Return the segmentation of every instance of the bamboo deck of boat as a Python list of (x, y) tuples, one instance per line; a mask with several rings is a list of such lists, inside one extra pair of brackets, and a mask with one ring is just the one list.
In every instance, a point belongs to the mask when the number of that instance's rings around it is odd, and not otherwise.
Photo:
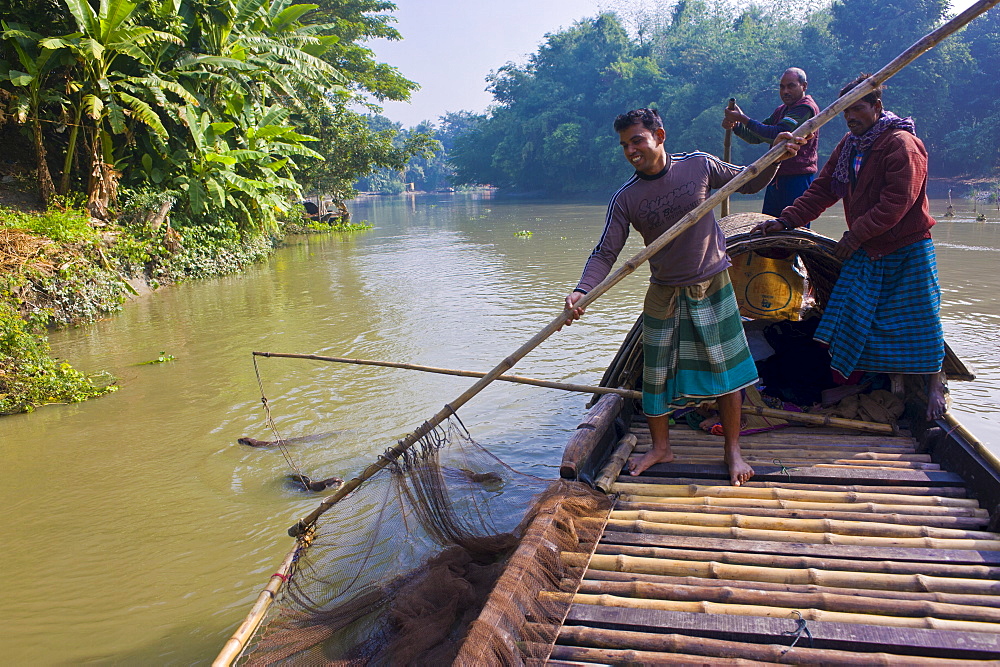
[[(969, 496), (964, 478), (932, 461), (909, 436), (875, 436), (831, 428), (791, 427), (741, 438), (743, 453), (757, 474), (745, 487), (731, 487), (722, 459), (722, 438), (680, 426), (670, 429), (675, 462), (657, 465), (638, 477), (620, 475), (606, 490), (619, 496), (581, 581), (542, 595), (573, 597), (549, 664), (704, 663), (944, 664), (1000, 659), (1000, 534), (990, 531), (990, 514)], [(637, 455), (649, 446), (648, 427), (638, 415), (630, 427)], [(564, 554), (564, 559), (587, 559), (587, 554)]]

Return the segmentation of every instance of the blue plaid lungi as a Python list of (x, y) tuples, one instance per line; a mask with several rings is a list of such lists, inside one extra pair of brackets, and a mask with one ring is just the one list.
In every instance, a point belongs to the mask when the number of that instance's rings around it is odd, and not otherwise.
[(657, 416), (739, 390), (756, 382), (758, 377), (755, 364), (750, 353), (728, 271), (724, 270), (707, 281), (690, 286), (676, 287), (651, 284), (646, 295), (643, 316), (643, 412), (649, 416)]
[(831, 367), (845, 377), (855, 370), (886, 373), (931, 374), (941, 370), (944, 353), (943, 332), (939, 317), (940, 294), (932, 239), (923, 239), (873, 261), (863, 249), (856, 251), (843, 266), (814, 337), (830, 345)]

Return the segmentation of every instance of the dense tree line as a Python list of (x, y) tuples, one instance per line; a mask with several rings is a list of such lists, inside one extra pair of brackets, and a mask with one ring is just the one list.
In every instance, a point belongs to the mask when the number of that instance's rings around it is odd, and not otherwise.
[(407, 190), (424, 191), (437, 191), (451, 189), (457, 177), (447, 157), (454, 147), (456, 139), (469, 130), (479, 118), (471, 112), (450, 112), (440, 117), (438, 123), (425, 121), (409, 129), (382, 116), (375, 115), (369, 119), (369, 125), (374, 130), (394, 135), (393, 144), (402, 149), (416, 141), (422, 142), (428, 137), (434, 137), (429, 150), (410, 158), (406, 164), (390, 167), (384, 166), (369, 176), (359, 179), (354, 186), (359, 190), (384, 194), (397, 194)]
[[(777, 82), (784, 68), (797, 65), (808, 72), (810, 92), (822, 108), (834, 101), (841, 86), (861, 72), (874, 72), (947, 18), (948, 0), (887, 0), (877, 3), (860, 0), (808, 3), (794, 15), (782, 11), (788, 4), (765, 1), (742, 9), (722, 0), (675, 0), (651, 12), (623, 2), (620, 10), (577, 22), (573, 27), (547, 36), (540, 49), (523, 64), (508, 63), (490, 75), (489, 84), (496, 104), (485, 114), (472, 118), (468, 131), (456, 138), (450, 156), (458, 183), (489, 184), (522, 191), (573, 192), (605, 192), (624, 178), (629, 167), (620, 157), (610, 124), (616, 114), (635, 107), (656, 106), (665, 122), (669, 151), (693, 150), (722, 151), (721, 109), (732, 96), (749, 115), (762, 120), (778, 105)], [(1000, 10), (993, 9), (890, 80), (884, 97), (887, 108), (901, 115), (911, 115), (932, 156), (932, 174), (992, 176), (1000, 170), (1000, 87), (996, 73), (1000, 64)], [(820, 155), (827, 156), (846, 129), (835, 119), (821, 131)], [(734, 140), (733, 162), (747, 164), (759, 156), (763, 150)]]
[(426, 153), (432, 145), (430, 136), (418, 132), (399, 145), (392, 134), (374, 131), (366, 120), (382, 100), (405, 100), (416, 86), (392, 67), (376, 61), (364, 40), (401, 37), (392, 26), (394, 4), (381, 0), (319, 0), (319, 4), (296, 4), (289, 0), (0, 0), (0, 131), (7, 146), (25, 148), (7, 154), (32, 157), (38, 192), (45, 203), (74, 200), (74, 193), (83, 194), (88, 212), (97, 219), (113, 218), (120, 189), (152, 211), (166, 203), (181, 220), (204, 226), (227, 224), (247, 231), (267, 229), (299, 198), (300, 184), (340, 198), (351, 196), (354, 180), (381, 166), (402, 167), (412, 155)]

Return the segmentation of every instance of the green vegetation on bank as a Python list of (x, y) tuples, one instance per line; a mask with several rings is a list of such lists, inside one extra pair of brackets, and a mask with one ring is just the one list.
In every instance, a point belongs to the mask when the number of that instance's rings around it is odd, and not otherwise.
[(311, 5), (285, 0), (0, 0), (0, 126), (2, 194), (26, 203), (32, 190), (41, 202), (41, 215), (0, 209), (0, 389), (0, 413), (23, 411), (44, 403), (79, 400), (111, 390), (49, 357), (45, 328), (86, 322), (116, 311), (136, 287), (231, 272), (267, 256), (284, 231), (356, 231), (367, 227), (342, 217), (329, 226), (302, 217), (303, 192), (339, 202), (354, 195), (354, 181), (380, 168), (401, 169), (412, 156), (429, 156), (437, 145), (429, 134), (417, 131), (398, 141), (394, 130), (380, 132), (369, 124), (383, 100), (406, 100), (417, 86), (393, 67), (376, 61), (365, 40), (401, 38), (393, 25), (395, 5), (384, 0), (323, 0)]
[[(606, 193), (627, 178), (629, 166), (620, 159), (610, 125), (617, 114), (636, 107), (656, 106), (663, 118), (671, 152), (698, 150), (722, 153), (722, 109), (731, 96), (750, 117), (764, 119), (778, 105), (777, 82), (785, 67), (798, 66), (807, 71), (809, 91), (822, 109), (834, 101), (841, 86), (862, 71), (874, 72), (947, 18), (949, 0), (886, 0), (876, 3), (865, 0), (810, 1), (793, 5), (775, 0), (740, 3), (723, 0), (678, 0), (651, 4), (615, 2), (616, 12), (580, 21), (569, 28), (550, 35), (525, 64), (504, 64), (488, 80), (496, 106), (469, 121), (470, 129), (457, 137), (449, 156), (459, 183), (492, 185), (522, 192)], [(996, 73), (1000, 70), (1000, 11), (994, 8), (890, 79), (884, 98), (886, 107), (903, 116), (912, 115), (931, 156), (931, 175), (995, 178), (1000, 170), (1000, 90)], [(828, 155), (846, 130), (836, 119), (820, 131), (820, 156)], [(733, 140), (733, 162), (746, 165), (764, 152), (759, 147)]]

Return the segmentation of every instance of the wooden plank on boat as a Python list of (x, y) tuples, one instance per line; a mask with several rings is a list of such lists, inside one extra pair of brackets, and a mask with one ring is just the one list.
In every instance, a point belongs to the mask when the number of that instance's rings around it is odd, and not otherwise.
[[(869, 470), (852, 468), (847, 471), (835, 468), (801, 467), (788, 468), (774, 465), (753, 466), (755, 470), (754, 479), (768, 481), (785, 481), (810, 482), (834, 484), (863, 482), (888, 486), (908, 484), (923, 484), (941, 486), (961, 486), (965, 483), (961, 476), (951, 472), (933, 471), (889, 470), (881, 469)], [(645, 476), (666, 478), (683, 476), (690, 478), (729, 479), (728, 469), (723, 465), (702, 465), (675, 463), (660, 463), (652, 466), (644, 472)]]
[[(796, 631), (798, 624), (791, 615), (787, 620), (762, 617), (738, 616), (573, 604), (566, 618), (567, 625), (585, 625), (620, 630), (672, 632), (733, 641), (768, 643), (791, 643), (790, 634)], [(810, 631), (814, 647), (873, 652), (878, 651), (943, 658), (1000, 659), (1000, 634), (909, 628), (904, 632), (892, 627), (818, 621), (808, 621), (807, 626)]]
[(981, 500), (984, 506), (996, 517), (1000, 517), (1000, 471), (995, 470), (973, 447), (957, 434), (933, 448), (932, 459), (946, 468), (955, 472), (967, 480), (967, 484)]
[[(828, 664), (868, 667), (872, 665), (895, 666), (929, 665), (935, 667), (954, 665), (970, 665), (969, 661), (909, 655), (903, 656), (883, 652), (869, 653), (811, 648), (800, 643), (793, 647), (789, 645), (790, 639), (783, 644), (768, 643), (754, 644), (676, 634), (616, 630), (583, 626), (565, 626), (560, 633), (560, 645), (601, 647), (611, 650), (617, 650), (624, 654), (630, 649), (647, 652), (649, 663), (654, 664), (658, 655), (674, 655), (678, 654), (696, 656), (688, 660), (687, 664), (717, 664), (717, 660), (735, 658), (755, 664)], [(609, 655), (605, 661), (614, 664), (631, 664), (627, 655)]]
[[(704, 658), (694, 655), (643, 651), (631, 649), (623, 650), (589, 647), (555, 645), (552, 650), (552, 657), (557, 660), (549, 660), (546, 664), (574, 665), (578, 666), (598, 664), (660, 665), (685, 665), (700, 664), (704, 662)], [(741, 658), (712, 658), (712, 664), (726, 667), (746, 666), (747, 662)], [(781, 663), (758, 663), (764, 667)]]
[(1000, 564), (1000, 551), (964, 550), (882, 547), (763, 541), (714, 538), (605, 531), (600, 544), (615, 544), (703, 550), (707, 551), (740, 552), (762, 554), (808, 556), (830, 558), (844, 558), (881, 561), (886, 560), (905, 562), (937, 562), (994, 566)]
[(581, 422), (565, 447), (560, 468), (560, 476), (565, 479), (576, 479), (599, 444), (615, 436), (611, 426), (623, 407), (624, 399), (618, 394), (605, 394), (594, 406)]

